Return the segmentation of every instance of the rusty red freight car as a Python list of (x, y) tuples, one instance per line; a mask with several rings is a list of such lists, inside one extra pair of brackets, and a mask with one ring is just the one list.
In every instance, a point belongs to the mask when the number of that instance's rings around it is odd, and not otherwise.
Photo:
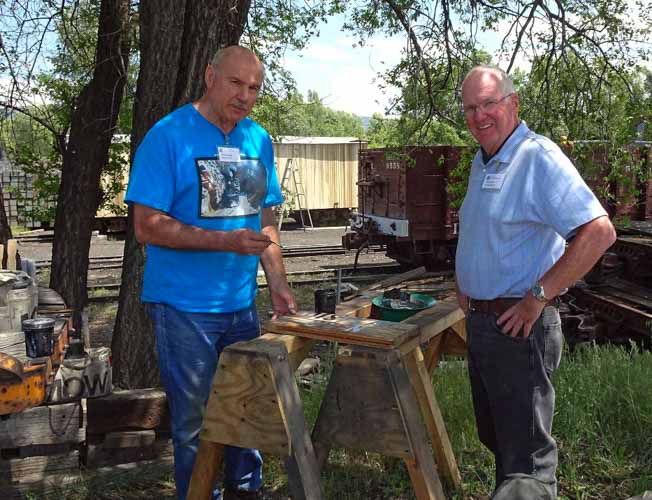
[[(368, 149), (359, 151), (358, 176), (358, 206), (351, 219), (351, 231), (343, 235), (343, 246), (348, 249), (380, 244), (386, 246), (387, 255), (407, 267), (425, 266), (431, 269), (453, 263), (458, 231), (458, 209), (463, 198), (466, 187), (466, 177), (458, 165), (469, 165), (476, 149), (451, 146), (421, 146), (415, 147)], [(652, 220), (652, 179), (640, 180), (636, 200), (622, 197), (619, 182), (607, 178), (608, 161), (598, 145), (592, 145), (590, 159), (594, 167), (586, 172), (587, 181), (596, 191), (608, 212), (624, 220), (639, 221)], [(650, 147), (646, 143), (635, 156), (644, 160), (645, 168), (650, 169), (652, 154)], [(580, 171), (585, 171), (586, 153), (574, 160)], [(608, 181), (608, 197), (598, 187)], [(573, 148), (567, 148), (567, 152), (573, 159)]]
[(356, 248), (369, 244), (385, 244), (388, 256), (407, 266), (417, 266), (424, 265), (430, 268), (453, 261), (457, 236), (458, 216), (449, 177), (456, 167), (465, 148), (450, 146), (428, 146), (424, 147), (407, 147), (396, 149), (368, 149), (360, 151), (358, 171), (358, 206), (352, 217), (351, 230), (343, 236), (343, 247)]

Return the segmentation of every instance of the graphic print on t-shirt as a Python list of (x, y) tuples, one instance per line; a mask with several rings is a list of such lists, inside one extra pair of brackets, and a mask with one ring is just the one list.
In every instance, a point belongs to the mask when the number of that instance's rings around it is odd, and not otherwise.
[(200, 185), (199, 210), (199, 216), (211, 218), (245, 216), (258, 214), (265, 196), (267, 184), (265, 168), (259, 159), (250, 159), (244, 158), (237, 162), (224, 162), (214, 158), (197, 158), (196, 162)]

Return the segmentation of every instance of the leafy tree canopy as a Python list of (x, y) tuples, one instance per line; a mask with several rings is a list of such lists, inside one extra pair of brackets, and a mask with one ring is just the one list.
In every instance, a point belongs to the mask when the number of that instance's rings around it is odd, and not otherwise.
[(310, 90), (305, 101), (301, 94), (294, 92), (285, 99), (279, 99), (270, 94), (263, 95), (254, 109), (252, 116), (268, 130), (273, 137), (286, 135), (303, 136), (363, 137), (364, 131), (360, 119), (355, 115), (346, 112), (333, 110), (325, 106), (316, 92)]
[[(602, 96), (601, 103), (609, 102), (608, 96), (636, 93), (637, 64), (649, 60), (650, 46), (648, 42), (651, 26), (651, 10), (642, 3), (623, 0), (599, 0), (595, 2), (582, 2), (573, 0), (525, 2), (513, 0), (501, 2), (433, 2), (422, 0), (377, 0), (366, 2), (358, 0), (346, 3), (347, 29), (356, 34), (363, 44), (370, 36), (405, 34), (409, 43), (398, 65), (382, 74), (385, 84), (403, 89), (387, 111), (404, 119), (407, 114), (414, 119), (413, 142), (420, 142), (431, 121), (446, 123), (458, 128), (462, 125), (453, 100), (467, 69), (476, 64), (489, 62), (487, 54), (478, 51), (480, 35), (485, 32), (499, 33), (501, 42), (498, 52), (503, 69), (514, 75), (519, 60), (533, 61), (533, 78), (522, 79), (530, 99), (540, 115), (548, 113), (541, 123), (554, 121), (556, 110), (540, 105), (546, 93), (558, 91), (554, 99), (571, 109), (576, 103), (588, 103), (597, 96)], [(604, 121), (604, 115), (589, 114), (586, 123)], [(569, 84), (576, 76), (582, 76), (573, 87), (563, 88), (562, 82)]]

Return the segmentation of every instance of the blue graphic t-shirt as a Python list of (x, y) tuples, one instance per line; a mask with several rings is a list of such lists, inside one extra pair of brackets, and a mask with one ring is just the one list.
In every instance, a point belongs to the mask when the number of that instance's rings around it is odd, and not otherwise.
[[(196, 110), (191, 103), (169, 114), (152, 127), (136, 151), (126, 198), (127, 203), (137, 203), (165, 212), (183, 223), (207, 229), (227, 231), (246, 228), (256, 231), (261, 229), (261, 209), (282, 203), (282, 198), (275, 169), (271, 140), (264, 129), (248, 118), (243, 120), (226, 136)], [(250, 307), (255, 297), (259, 257), (239, 255), (231, 252), (177, 250), (147, 244), (142, 298), (143, 302), (161, 302), (187, 312), (230, 312)], [(217, 148), (227, 148), (231, 154), (220, 154)], [(233, 158), (233, 151), (239, 152), (239, 158)]]

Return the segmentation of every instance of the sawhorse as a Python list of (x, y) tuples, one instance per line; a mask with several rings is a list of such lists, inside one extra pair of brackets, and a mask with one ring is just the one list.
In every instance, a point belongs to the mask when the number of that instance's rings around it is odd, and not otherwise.
[[(420, 345), (425, 341), (430, 347), (437, 336), (453, 335), (447, 328), (459, 325), (463, 315), (453, 302), (443, 302), (411, 318), (412, 326), (382, 322), (367, 322), (370, 336), (375, 330), (399, 333), (401, 342), (389, 348), (351, 347), (338, 356), (313, 434), (315, 449), (309, 436), (293, 372), (312, 347), (315, 340), (288, 335), (267, 334), (257, 339), (232, 345), (222, 353), (207, 407), (197, 457), (188, 495), (189, 500), (207, 500), (222, 466), (224, 445), (252, 447), (284, 457), (288, 470), (292, 498), (324, 499), (319, 475), (320, 465), (324, 463), (332, 446), (359, 448), (402, 457), (405, 461), (418, 499), (444, 499), (444, 495), (438, 472), (427, 444), (429, 437), (434, 448), (441, 475), (455, 488), (461, 480), (442, 417), (438, 408)], [(351, 432), (337, 422), (354, 414), (355, 428), (369, 431), (364, 435)], [(287, 331), (287, 322), (279, 321), (266, 324), (268, 330)], [(360, 310), (350, 303), (337, 312), (354, 315)], [(378, 445), (371, 435), (386, 434), (391, 427), (391, 436)], [(446, 343), (440, 339), (434, 352), (438, 353)]]

